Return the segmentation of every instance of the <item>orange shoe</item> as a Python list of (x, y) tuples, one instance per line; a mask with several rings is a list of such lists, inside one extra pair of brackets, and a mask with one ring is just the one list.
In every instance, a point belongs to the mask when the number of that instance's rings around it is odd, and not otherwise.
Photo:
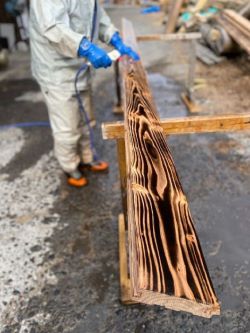
[(81, 163), (79, 167), (80, 171), (89, 170), (93, 172), (104, 172), (108, 171), (109, 167), (109, 164), (107, 162), (101, 161), (96, 161), (98, 162), (93, 162), (85, 164), (86, 163)]
[(68, 185), (79, 188), (86, 186), (88, 183), (87, 179), (85, 178), (79, 170), (77, 170), (69, 174), (65, 174), (67, 175), (67, 181)]

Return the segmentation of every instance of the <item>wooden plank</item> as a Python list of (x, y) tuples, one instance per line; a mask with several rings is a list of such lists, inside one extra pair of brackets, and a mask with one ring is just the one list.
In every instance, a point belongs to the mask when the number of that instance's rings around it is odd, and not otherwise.
[(245, 4), (239, 12), (240, 15), (244, 17), (248, 17), (250, 14), (250, 2), (246, 4)]
[[(126, 56), (123, 60), (125, 127), (125, 137), (127, 168), (128, 200), (128, 222), (129, 264), (132, 299), (141, 303), (162, 305), (167, 308), (179, 311), (185, 311), (204, 317), (209, 317), (220, 314), (220, 307), (212, 285), (197, 235), (194, 228), (189, 207), (177, 174), (172, 157), (166, 142), (149, 88), (147, 77), (141, 62), (132, 63)], [(129, 21), (123, 19), (123, 34), (125, 43), (137, 50), (136, 39), (132, 25)]]
[(242, 48), (246, 50), (249, 55), (250, 53), (250, 38), (239, 32), (239, 30), (231, 23), (230, 23), (223, 18), (220, 18), (218, 21), (233, 39), (235, 42), (239, 44)]
[(243, 31), (249, 35), (250, 33), (250, 21), (237, 13), (235, 11), (231, 10), (225, 10), (223, 13), (223, 17), (225, 17), (228, 19), (230, 19), (230, 22), (234, 23), (239, 29)]
[(139, 35), (136, 37), (138, 42), (155, 41), (169, 41), (186, 40), (190, 40), (201, 39), (201, 33), (173, 33), (169, 34), (153, 34), (143, 35)]
[(222, 13), (222, 17), (218, 19), (219, 22), (234, 40), (237, 43), (243, 48), (250, 54), (250, 21), (243, 17), (237, 13), (231, 10), (226, 10)]
[(175, 32), (178, 19), (184, 0), (172, 0), (169, 9), (170, 7), (168, 18), (166, 33), (173, 33)]
[[(250, 29), (249, 29), (245, 26), (240, 23), (240, 21), (236, 20), (230, 16), (224, 15), (223, 14), (222, 19), (225, 21), (237, 30), (239, 35), (242, 35), (247, 38), (250, 39)], [(249, 21), (245, 19), (247, 22)]]
[[(207, 116), (176, 118), (169, 118), (161, 121), (160, 125), (164, 134), (167, 135), (181, 135), (199, 133), (229, 132), (246, 131), (250, 131), (250, 114), (246, 114), (238, 115), (240, 114), (235, 115), (213, 116)], [(114, 122), (102, 124), (102, 129), (103, 139), (117, 139), (124, 138), (125, 134), (123, 122)]]

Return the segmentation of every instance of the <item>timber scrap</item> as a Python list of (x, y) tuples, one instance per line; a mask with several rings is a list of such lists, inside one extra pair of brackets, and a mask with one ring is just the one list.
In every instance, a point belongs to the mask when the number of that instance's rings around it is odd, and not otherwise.
[(221, 17), (218, 20), (219, 22), (227, 32), (237, 44), (238, 44), (250, 54), (250, 21), (246, 18), (244, 17), (232, 10), (224, 10)]
[[(129, 254), (129, 268), (131, 288), (131, 300), (141, 303), (161, 305), (173, 310), (189, 312), (193, 314), (209, 318), (214, 315), (220, 315), (220, 307), (209, 274), (198, 238), (193, 223), (186, 197), (184, 193), (170, 152), (160, 122), (150, 91), (145, 71), (141, 62), (132, 63), (128, 58), (124, 58), (122, 63), (123, 69), (126, 159), (127, 187), (127, 211)], [(137, 49), (136, 39), (131, 22), (123, 19), (123, 36), (125, 43)]]

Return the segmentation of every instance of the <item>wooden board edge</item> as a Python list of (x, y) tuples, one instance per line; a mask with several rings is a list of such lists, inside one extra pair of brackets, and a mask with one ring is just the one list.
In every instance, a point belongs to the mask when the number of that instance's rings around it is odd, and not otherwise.
[(216, 315), (220, 315), (220, 307), (219, 303), (210, 305), (208, 304), (198, 303), (198, 302), (172, 296), (155, 292), (147, 291), (143, 290), (141, 293), (140, 297), (132, 297), (133, 300), (140, 303), (151, 305), (157, 305), (162, 306), (175, 311), (181, 311), (193, 314), (193, 315), (200, 316), (206, 318), (210, 318)]
[(128, 272), (126, 242), (126, 234), (125, 221), (124, 214), (120, 214), (118, 217), (119, 242), (119, 254), (120, 276), (120, 294), (121, 292), (120, 298), (122, 303), (125, 304), (130, 305), (138, 303), (137, 301), (132, 299), (131, 290), (131, 286), (130, 281), (128, 276)]

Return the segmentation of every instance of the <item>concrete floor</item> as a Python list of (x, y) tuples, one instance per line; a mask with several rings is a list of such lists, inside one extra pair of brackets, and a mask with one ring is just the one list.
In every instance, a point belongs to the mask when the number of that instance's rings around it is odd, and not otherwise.
[[(117, 217), (121, 210), (121, 205), (115, 143), (102, 141), (100, 127), (101, 122), (121, 119), (112, 114), (114, 84), (112, 78), (112, 70), (100, 71), (95, 81), (95, 99), (97, 120), (96, 139), (98, 148), (104, 158), (110, 162), (110, 171), (108, 175), (88, 175), (90, 186), (80, 190), (69, 188), (53, 154), (53, 146), (50, 128), (0, 129), (0, 329), (1, 333), (113, 333), (119, 332), (148, 333), (187, 332), (221, 332), (250, 333), (250, 287), (249, 264), (250, 248), (249, 244), (250, 188), (250, 140), (248, 134), (222, 134), (175, 136), (168, 139), (184, 188), (188, 197), (198, 233), (216, 291), (222, 306), (222, 315), (209, 320), (182, 313), (173, 312), (159, 307), (140, 305), (124, 306), (119, 303), (119, 290)], [(47, 120), (46, 109), (36, 84), (31, 78), (29, 71), (29, 56), (25, 54), (15, 54), (12, 59), (11, 71), (0, 72), (0, 125), (14, 122)], [(160, 115), (165, 116), (186, 114), (178, 94), (182, 86), (158, 73), (151, 73), (149, 77)]]

